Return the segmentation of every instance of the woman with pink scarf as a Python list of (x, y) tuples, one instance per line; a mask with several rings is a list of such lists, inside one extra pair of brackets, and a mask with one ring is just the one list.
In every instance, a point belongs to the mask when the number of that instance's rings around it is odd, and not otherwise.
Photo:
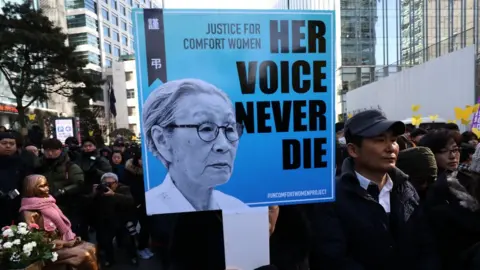
[(98, 265), (96, 257), (96, 249), (93, 244), (81, 241), (72, 231), (70, 222), (56, 204), (56, 200), (49, 194), (49, 188), (47, 180), (43, 175), (30, 175), (25, 180), (25, 188), (22, 200), (22, 204), (20, 210), (27, 224), (37, 224), (43, 230), (51, 234), (57, 249), (58, 259), (55, 263), (55, 265), (61, 264), (73, 266), (77, 270), (98, 270)]

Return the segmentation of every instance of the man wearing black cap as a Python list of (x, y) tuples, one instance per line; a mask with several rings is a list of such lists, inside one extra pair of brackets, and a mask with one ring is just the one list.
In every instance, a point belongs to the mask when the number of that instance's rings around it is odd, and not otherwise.
[(20, 206), (20, 202), (23, 180), (26, 176), (34, 172), (35, 164), (18, 152), (15, 135), (10, 132), (0, 132), (0, 227), (7, 225), (11, 225), (19, 216), (18, 211)]
[(405, 269), (400, 267), (402, 261), (401, 257), (403, 244), (400, 243), (406, 230), (406, 224), (418, 204), (419, 198), (413, 186), (407, 181), (409, 177), (395, 167), (398, 153), (397, 137), (405, 132), (405, 125), (399, 121), (389, 121), (379, 110), (369, 110), (356, 114), (346, 122), (344, 131), (349, 157), (343, 163), (341, 176), (336, 179), (336, 199), (335, 203), (320, 204), (316, 206), (313, 224), (317, 237), (313, 254), (322, 265), (312, 265), (310, 269), (343, 269), (384, 270)]

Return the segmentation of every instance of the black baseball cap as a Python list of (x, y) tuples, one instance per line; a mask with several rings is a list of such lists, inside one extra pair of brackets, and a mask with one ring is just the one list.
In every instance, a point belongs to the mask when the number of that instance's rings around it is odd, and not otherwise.
[(343, 122), (337, 122), (335, 125), (335, 132), (337, 133), (344, 130), (345, 123)]
[(373, 137), (378, 136), (387, 131), (390, 130), (397, 136), (405, 133), (406, 128), (404, 123), (400, 121), (388, 121), (384, 113), (378, 110), (367, 110), (356, 114), (346, 121), (345, 126), (345, 131), (352, 135), (356, 136), (365, 137)]

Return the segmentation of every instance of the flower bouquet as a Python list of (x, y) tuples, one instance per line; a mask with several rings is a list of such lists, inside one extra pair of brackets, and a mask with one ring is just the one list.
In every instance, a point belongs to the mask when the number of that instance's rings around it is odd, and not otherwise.
[(39, 270), (46, 262), (50, 261), (53, 262), (57, 260), (58, 254), (54, 250), (54, 245), (50, 238), (45, 233), (40, 230), (38, 224), (32, 224), (29, 226), (25, 223), (22, 222), (17, 225), (9, 226), (2, 228), (2, 236), (0, 239), (0, 264), (2, 268), (11, 269), (35, 269), (35, 265)]

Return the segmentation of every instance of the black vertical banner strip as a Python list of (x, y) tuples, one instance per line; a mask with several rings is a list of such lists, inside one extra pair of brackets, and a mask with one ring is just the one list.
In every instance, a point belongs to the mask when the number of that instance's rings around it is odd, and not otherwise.
[(165, 40), (163, 13), (163, 9), (144, 9), (144, 24), (146, 53), (148, 69), (148, 85), (150, 86), (155, 80), (160, 79), (163, 83), (167, 83), (166, 61)]

